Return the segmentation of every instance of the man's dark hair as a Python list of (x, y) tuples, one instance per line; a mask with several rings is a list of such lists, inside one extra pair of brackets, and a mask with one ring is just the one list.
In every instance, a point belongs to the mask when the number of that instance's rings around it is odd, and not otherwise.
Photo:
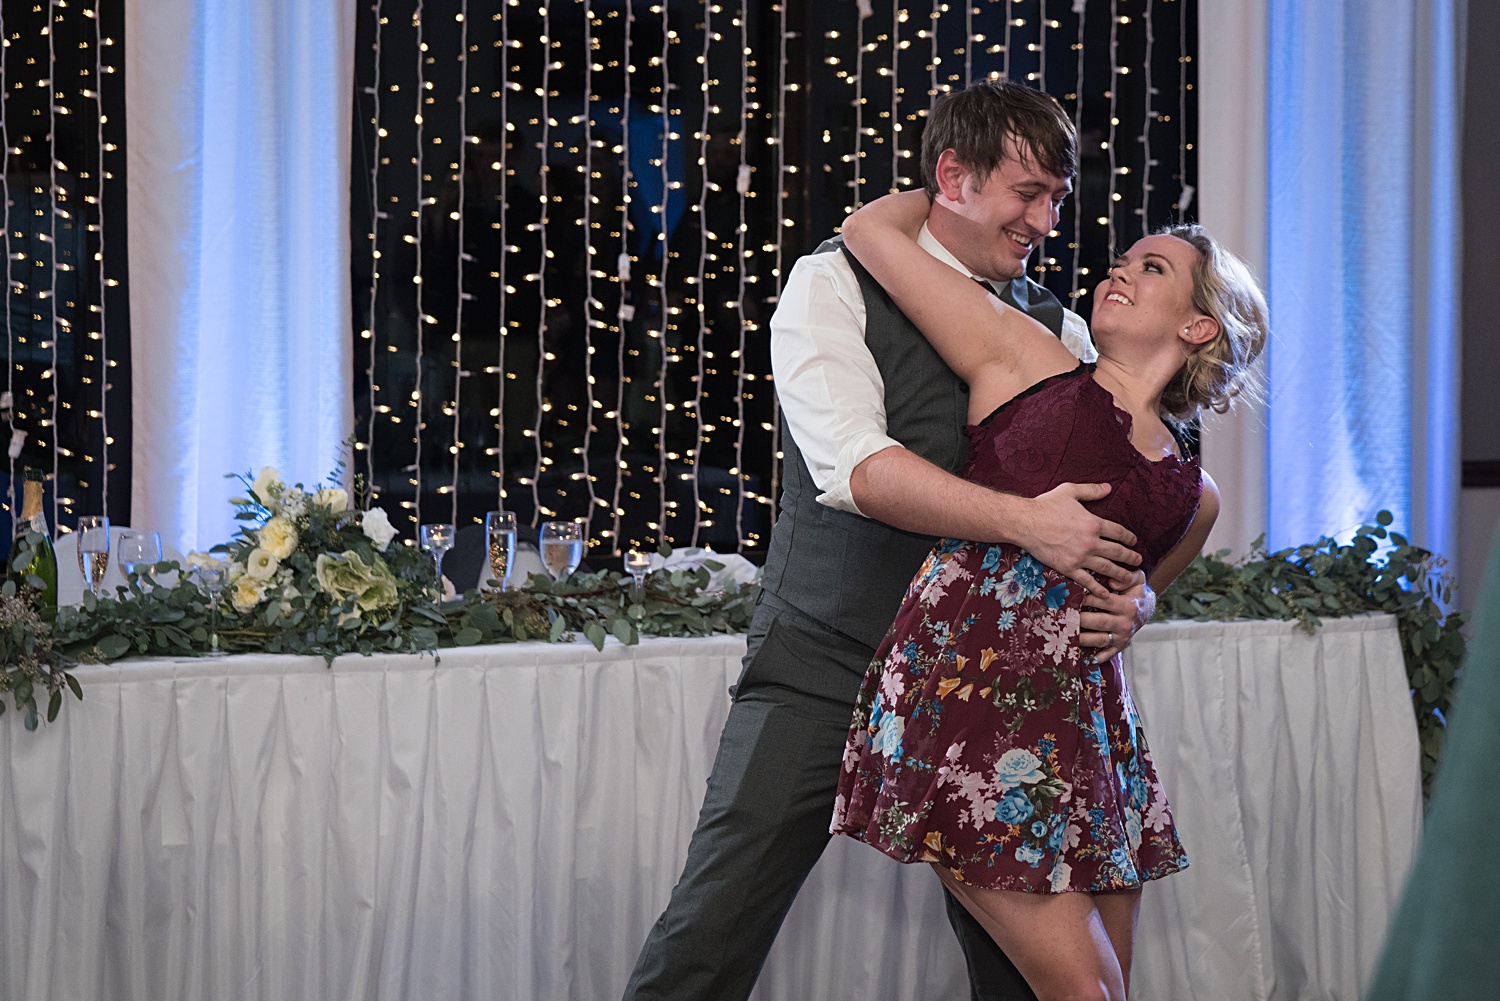
[(937, 161), (944, 150), (952, 148), (961, 164), (974, 173), (977, 182), (982, 185), (1003, 160), (1007, 151), (1005, 140), (1011, 139), (1023, 163), (1070, 180), (1077, 175), (1077, 134), (1073, 124), (1054, 98), (1030, 87), (1007, 81), (982, 81), (941, 97), (929, 114), (922, 140), (921, 171), (926, 190), (933, 198), (940, 192), (936, 178)]

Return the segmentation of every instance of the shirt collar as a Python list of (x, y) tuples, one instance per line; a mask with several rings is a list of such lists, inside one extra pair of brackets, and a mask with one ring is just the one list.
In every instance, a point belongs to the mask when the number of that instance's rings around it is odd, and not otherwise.
[(971, 278), (983, 282), (998, 294), (999, 290), (996, 283), (975, 275), (968, 269), (945, 247), (931, 234), (926, 222), (923, 222), (917, 237), (917, 244), (938, 260)]

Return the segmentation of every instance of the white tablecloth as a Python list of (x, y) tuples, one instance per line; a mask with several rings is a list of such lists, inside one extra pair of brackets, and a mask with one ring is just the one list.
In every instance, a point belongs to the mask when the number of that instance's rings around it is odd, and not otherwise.
[[(615, 999), (679, 871), (744, 645), (738, 636), (606, 646), (531, 644), (446, 651), (440, 657), (340, 658), (236, 657), (217, 662), (151, 661), (79, 670), (87, 699), (35, 734), (11, 714), (0, 719), (0, 998), (171, 1001), (178, 999)], [(1415, 844), (1419, 813), (1415, 736), (1391, 620), (1333, 621), (1311, 639), (1280, 623), (1154, 626), (1136, 641), (1136, 693), (1194, 868), (1148, 889), (1137, 947), (1136, 998), (1356, 998)], [(838, 838), (803, 890), (766, 967), (759, 999), (963, 999), (968, 994), (933, 876)]]

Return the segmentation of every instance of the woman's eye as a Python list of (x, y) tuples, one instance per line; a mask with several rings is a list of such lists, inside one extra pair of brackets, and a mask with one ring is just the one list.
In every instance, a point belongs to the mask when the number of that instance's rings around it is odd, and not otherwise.
[(1162, 267), (1154, 262), (1146, 262), (1143, 268), (1159, 273), (1163, 273)]

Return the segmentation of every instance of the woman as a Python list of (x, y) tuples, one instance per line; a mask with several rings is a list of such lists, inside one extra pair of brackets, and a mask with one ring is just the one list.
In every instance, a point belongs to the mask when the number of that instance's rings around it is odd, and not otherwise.
[[(863, 684), (847, 746), (831, 831), (860, 839), (902, 862), (925, 861), (1003, 948), (1039, 997), (1126, 998), (1132, 942), (1141, 884), (1187, 866), (1117, 658), (1101, 665), (1079, 647), (1079, 613), (1098, 584), (1086, 574), (1068, 581), (1016, 547), (949, 540), (939, 543), (913, 582)], [(1092, 325), (1100, 356), (1097, 366), (1081, 365), (1044, 327), (917, 247), (915, 236), (928, 210), (925, 194), (882, 197), (846, 220), (844, 242), (970, 388), (967, 479), (1032, 497), (1064, 482), (1109, 482), (1112, 492), (1090, 508), (1136, 532), (1150, 586), (1162, 591), (1201, 549), (1218, 511), (1218, 492), (1194, 460), (1182, 460), (1168, 423), (1189, 420), (1203, 407), (1224, 411), (1266, 339), (1265, 303), (1248, 270), (1197, 226), (1178, 226), (1141, 240), (1117, 261), (1095, 295)]]

